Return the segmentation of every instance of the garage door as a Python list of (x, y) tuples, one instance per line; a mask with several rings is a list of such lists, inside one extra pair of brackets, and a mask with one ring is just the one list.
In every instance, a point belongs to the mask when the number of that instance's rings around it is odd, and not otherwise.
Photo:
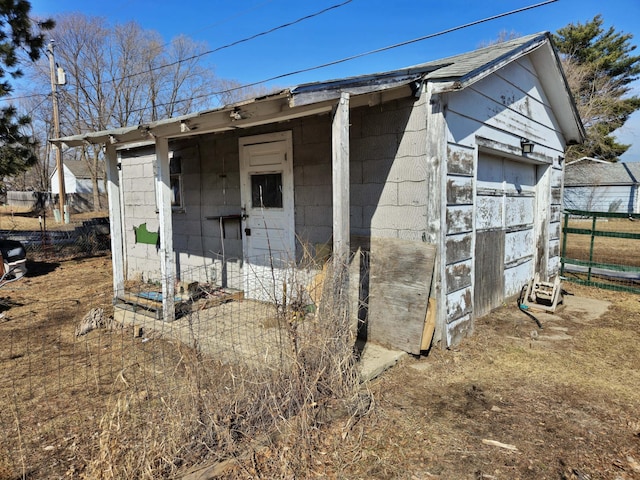
[(518, 294), (523, 285), (532, 277), (535, 253), (534, 228), (536, 173), (536, 165), (493, 156), (480, 154), (478, 163), (477, 176), (475, 226), (476, 232), (474, 308), (476, 315), (483, 315), (501, 304), (505, 298)]

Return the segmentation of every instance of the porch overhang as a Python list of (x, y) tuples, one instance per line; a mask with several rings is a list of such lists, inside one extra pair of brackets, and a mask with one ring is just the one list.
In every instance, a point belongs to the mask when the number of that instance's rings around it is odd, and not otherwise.
[(129, 127), (125, 127), (51, 139), (50, 142), (60, 146), (75, 147), (87, 144), (110, 145), (117, 149), (143, 143), (153, 143), (155, 138), (175, 139), (247, 128), (292, 120), (298, 118), (331, 113), (343, 92), (347, 92), (351, 95), (350, 107), (371, 106), (416, 94), (421, 85), (422, 74), (413, 73), (384, 82), (369, 85), (331, 84), (325, 88), (311, 85), (284, 90), (275, 94), (214, 109)]
[[(332, 115), (333, 227), (333, 250), (339, 265), (336, 271), (346, 293), (348, 282), (346, 268), (349, 251), (349, 110), (361, 106), (371, 106), (406, 97), (419, 96), (422, 91), (422, 73), (413, 72), (397, 76), (385, 77), (384, 81), (361, 84), (360, 80), (351, 82), (336, 82), (326, 86), (311, 85), (215, 109), (135, 126), (88, 133), (50, 140), (60, 146), (74, 147), (89, 144), (104, 146), (106, 155), (110, 218), (119, 218), (121, 213), (119, 155), (118, 151), (145, 145), (155, 148), (157, 160), (156, 177), (156, 202), (158, 210), (160, 243), (159, 253), (162, 278), (170, 278), (176, 274), (173, 256), (173, 234), (169, 171), (169, 142), (173, 140), (284, 122), (290, 120), (318, 115)], [(112, 220), (112, 257), (115, 295), (124, 288), (124, 243), (122, 225)], [(174, 321), (174, 312), (175, 282), (162, 282), (162, 306), (165, 321)], [(339, 304), (348, 311), (346, 295)]]

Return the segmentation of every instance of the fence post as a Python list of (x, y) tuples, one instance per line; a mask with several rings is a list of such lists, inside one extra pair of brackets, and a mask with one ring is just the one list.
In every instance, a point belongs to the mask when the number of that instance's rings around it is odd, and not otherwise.
[(596, 225), (597, 216), (594, 213), (593, 217), (591, 231), (590, 247), (589, 256), (589, 263), (587, 281), (590, 282), (591, 278), (593, 258), (594, 242), (595, 237)]
[(564, 272), (565, 266), (564, 260), (566, 257), (567, 233), (569, 213), (565, 211), (564, 218), (563, 234), (562, 247), (560, 262), (561, 262), (560, 277), (564, 276)]

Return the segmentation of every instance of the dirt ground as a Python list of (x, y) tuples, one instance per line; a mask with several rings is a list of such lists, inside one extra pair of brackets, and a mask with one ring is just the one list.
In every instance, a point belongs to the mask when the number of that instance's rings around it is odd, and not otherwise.
[[(427, 356), (407, 359), (368, 386), (373, 396), (372, 409), (360, 419), (345, 419), (317, 428), (308, 478), (377, 479), (601, 479), (624, 480), (640, 479), (640, 296), (606, 291), (564, 283), (564, 288), (574, 297), (567, 297), (577, 308), (562, 307), (555, 316), (540, 316), (544, 328), (540, 330), (533, 321), (510, 303), (476, 322), (474, 335), (452, 350), (433, 349)], [(72, 291), (79, 299), (103, 294), (111, 289), (111, 264), (108, 256), (68, 260), (39, 259), (30, 261), (29, 276), (0, 290), (6, 306), (4, 321), (0, 319), (0, 338), (18, 334), (21, 327), (9, 319), (31, 315), (36, 317), (64, 292)], [(269, 468), (288, 446), (275, 444), (256, 455), (229, 475), (244, 478), (275, 478)], [(611, 303), (601, 316), (595, 319), (587, 303), (579, 298), (590, 298)], [(35, 478), (79, 478), (75, 470), (48, 472), (42, 467)], [(0, 378), (12, 374), (13, 357), (0, 356)], [(23, 478), (7, 476), (1, 480)]]
[[(320, 433), (317, 447), (313, 454), (318, 469), (309, 476), (336, 478), (461, 479), (640, 479), (640, 313), (640, 302), (637, 296), (568, 285), (564, 287), (574, 294), (612, 302), (610, 308), (598, 319), (566, 309), (543, 322), (544, 330), (539, 330), (533, 321), (509, 304), (477, 322), (474, 335), (452, 350), (433, 349), (426, 357), (408, 359), (370, 384), (375, 404), (370, 413), (348, 429), (343, 421), (324, 428)], [(60, 291), (62, 287), (97, 293), (110, 288), (110, 261), (108, 256), (49, 264), (41, 261), (23, 282), (4, 289), (3, 295), (19, 304), (5, 313), (17, 315), (24, 308), (36, 313), (39, 300)], [(499, 442), (511, 447), (500, 446), (487, 441)], [(9, 328), (8, 321), (0, 329)]]
[[(427, 358), (410, 359), (391, 371), (372, 385), (376, 408), (349, 435), (359, 437), (359, 450), (339, 455), (345, 468), (341, 473), (342, 478), (468, 479), (640, 479), (640, 305), (638, 296), (598, 290), (566, 284), (565, 288), (576, 295), (610, 301), (612, 306), (599, 318), (591, 318), (586, 312), (565, 308), (552, 317), (545, 315), (542, 331), (513, 305), (507, 305), (477, 322), (474, 335), (452, 350), (434, 349)], [(492, 441), (509, 446), (497, 446)]]

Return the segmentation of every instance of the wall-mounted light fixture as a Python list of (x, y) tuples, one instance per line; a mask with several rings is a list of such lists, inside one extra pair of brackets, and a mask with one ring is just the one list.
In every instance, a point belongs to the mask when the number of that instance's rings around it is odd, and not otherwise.
[(139, 125), (138, 127), (138, 131), (139, 131), (142, 137), (151, 137), (153, 136), (149, 127), (150, 126), (144, 125)]
[(245, 119), (246, 117), (245, 113), (241, 111), (239, 107), (235, 107), (230, 113), (230, 117), (232, 121), (235, 121)]
[(533, 152), (534, 144), (534, 143), (529, 140), (525, 138), (521, 138), (521, 146), (522, 154), (528, 154)]

